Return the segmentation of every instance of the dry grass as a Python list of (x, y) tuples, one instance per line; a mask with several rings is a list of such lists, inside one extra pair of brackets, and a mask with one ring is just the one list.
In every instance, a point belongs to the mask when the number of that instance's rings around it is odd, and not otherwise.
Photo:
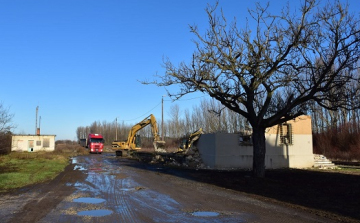
[(43, 151), (39, 152), (12, 152), (9, 154), (0, 156), (0, 191), (7, 191), (12, 189), (46, 181), (55, 178), (69, 163), (69, 158), (71, 157), (89, 153), (86, 149), (78, 145), (58, 144), (54, 152), (47, 152)]

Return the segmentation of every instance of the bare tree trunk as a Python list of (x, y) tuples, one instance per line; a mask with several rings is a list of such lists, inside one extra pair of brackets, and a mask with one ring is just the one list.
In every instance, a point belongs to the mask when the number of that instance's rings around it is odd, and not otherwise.
[(266, 151), (265, 132), (265, 128), (259, 127), (254, 128), (253, 126), (253, 133), (252, 137), (253, 143), (253, 175), (256, 177), (264, 177), (265, 175), (265, 157)]

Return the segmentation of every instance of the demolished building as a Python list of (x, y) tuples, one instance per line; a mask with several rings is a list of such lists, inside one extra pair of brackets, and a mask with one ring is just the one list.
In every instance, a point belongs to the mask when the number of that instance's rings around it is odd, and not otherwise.
[[(268, 128), (265, 133), (266, 143), (266, 148), (265, 165), (267, 169), (286, 168), (311, 168), (314, 164), (313, 145), (311, 123), (311, 117), (303, 115), (295, 119), (279, 125)], [(218, 169), (252, 169), (253, 159), (253, 149), (251, 137), (251, 132), (244, 132), (240, 133), (219, 133), (203, 134), (199, 139), (196, 146), (200, 154), (203, 163), (207, 168)]]

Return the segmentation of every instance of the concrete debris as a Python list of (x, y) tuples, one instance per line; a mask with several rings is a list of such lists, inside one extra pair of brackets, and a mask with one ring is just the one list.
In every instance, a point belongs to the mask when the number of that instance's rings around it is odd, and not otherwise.
[(207, 169), (206, 165), (203, 163), (199, 152), (196, 147), (194, 147), (190, 150), (189, 150), (187, 154), (177, 153), (168, 153), (158, 154), (154, 156), (150, 163), (161, 163), (174, 166), (190, 168), (195, 169)]

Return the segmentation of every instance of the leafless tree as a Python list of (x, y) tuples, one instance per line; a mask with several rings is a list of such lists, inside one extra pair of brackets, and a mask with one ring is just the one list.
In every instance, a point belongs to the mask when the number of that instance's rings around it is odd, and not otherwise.
[[(198, 91), (203, 92), (219, 101), (228, 108), (246, 118), (252, 127), (254, 152), (253, 167), (254, 176), (265, 177), (265, 128), (288, 121), (308, 112), (311, 101), (327, 109), (350, 109), (358, 106), (359, 102), (355, 95), (358, 95), (358, 89), (346, 88), (351, 81), (360, 81), (352, 74), (360, 57), (360, 45), (359, 18), (349, 13), (348, 6), (338, 1), (321, 6), (316, 0), (304, 0), (300, 8), (292, 11), (289, 6), (285, 7), (279, 15), (272, 15), (268, 9), (268, 5), (264, 7), (257, 3), (255, 10), (249, 10), (250, 18), (256, 22), (256, 26), (251, 28), (247, 22), (241, 29), (234, 20), (230, 25), (222, 12), (217, 17), (218, 5), (206, 7), (209, 25), (205, 35), (201, 34), (196, 26), (190, 26), (190, 30), (198, 37), (195, 41), (196, 51), (192, 54), (192, 62), (175, 65), (168, 59), (164, 59), (165, 75), (151, 83), (160, 86), (180, 85), (180, 91), (168, 94), (174, 99), (178, 99), (187, 94)], [(350, 97), (356, 99), (352, 101), (345, 100)]]
[(0, 154), (5, 154), (10, 152), (11, 150), (11, 130), (15, 127), (13, 123), (12, 124), (12, 119), (14, 116), (14, 115), (10, 113), (10, 109), (5, 107), (1, 101), (0, 103)]
[(14, 114), (11, 114), (9, 108), (6, 108), (0, 101), (0, 131), (1, 133), (5, 133), (10, 131), (15, 127), (13, 123), (12, 124), (12, 119), (14, 116)]
[(169, 129), (170, 131), (170, 135), (173, 137), (180, 137), (181, 133), (180, 115), (180, 109), (179, 105), (175, 104), (170, 107), (170, 109), (169, 114), (171, 118), (170, 123), (169, 123), (171, 128)]

